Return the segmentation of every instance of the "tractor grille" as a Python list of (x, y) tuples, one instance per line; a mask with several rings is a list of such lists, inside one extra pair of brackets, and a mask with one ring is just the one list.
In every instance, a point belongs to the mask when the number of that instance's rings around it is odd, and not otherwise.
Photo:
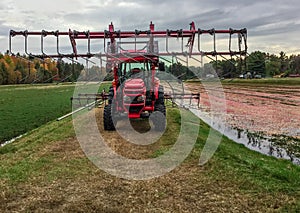
[(143, 80), (141, 79), (132, 79), (125, 82), (124, 92), (124, 95), (131, 97), (135, 97), (146, 94), (145, 93), (145, 85)]
[(129, 107), (129, 113), (131, 113), (138, 114), (141, 110), (142, 107)]
[(125, 85), (123, 91), (123, 95), (124, 101), (123, 99), (124, 106), (127, 112), (134, 114), (139, 114), (142, 110), (144, 108), (145, 102), (144, 98), (146, 90), (145, 87), (144, 81), (141, 79), (131, 79), (127, 81), (126, 80)]

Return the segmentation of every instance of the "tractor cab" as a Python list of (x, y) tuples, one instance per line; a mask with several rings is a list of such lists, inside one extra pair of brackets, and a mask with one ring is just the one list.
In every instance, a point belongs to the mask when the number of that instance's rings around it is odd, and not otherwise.
[(147, 59), (139, 57), (140, 58), (132, 58), (125, 60), (118, 64), (114, 80), (118, 81), (119, 85), (123, 84), (127, 79), (134, 78), (141, 78), (146, 81), (146, 78), (153, 77), (151, 76), (156, 74), (152, 70), (157, 66), (154, 64), (158, 63), (156, 61), (149, 59)]

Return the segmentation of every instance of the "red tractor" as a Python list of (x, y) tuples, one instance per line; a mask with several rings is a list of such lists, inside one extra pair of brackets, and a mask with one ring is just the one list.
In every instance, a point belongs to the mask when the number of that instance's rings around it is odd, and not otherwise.
[[(164, 91), (163, 87), (160, 83), (160, 80), (155, 76), (158, 70), (160, 71), (164, 71), (164, 64), (159, 62), (159, 58), (154, 55), (149, 55), (147, 54), (136, 56), (132, 52), (130, 57), (120, 57), (118, 66), (113, 68), (114, 75), (114, 79), (110, 88), (108, 96), (108, 103), (104, 108), (104, 114), (103, 118), (105, 130), (115, 130), (113, 119), (127, 114), (129, 119), (147, 118), (154, 112), (160, 112), (162, 116), (166, 116), (166, 111), (164, 99)], [(165, 122), (156, 122), (155, 127), (161, 129), (165, 127)]]

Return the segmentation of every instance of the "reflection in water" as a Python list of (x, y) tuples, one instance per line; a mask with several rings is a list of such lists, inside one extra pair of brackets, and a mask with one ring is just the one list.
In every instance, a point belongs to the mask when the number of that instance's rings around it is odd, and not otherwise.
[(283, 135), (280, 136), (276, 135), (269, 137), (265, 136), (262, 132), (256, 132), (254, 133), (237, 128), (231, 127), (233, 126), (227, 125), (223, 126), (218, 123), (213, 122), (209, 113), (204, 113), (199, 110), (190, 109), (190, 111), (214, 129), (237, 143), (242, 144), (246, 147), (250, 149), (266, 155), (289, 160), (295, 164), (300, 166), (300, 139), (295, 138)]
[(243, 144), (247, 147), (251, 149), (259, 152), (266, 155), (273, 156), (277, 158), (281, 158), (286, 159), (291, 161), (295, 164), (300, 165), (300, 140), (292, 137), (284, 136), (276, 136), (268, 137), (264, 136), (262, 132), (254, 133), (235, 128), (227, 128), (224, 134), (225, 135), (238, 143)]

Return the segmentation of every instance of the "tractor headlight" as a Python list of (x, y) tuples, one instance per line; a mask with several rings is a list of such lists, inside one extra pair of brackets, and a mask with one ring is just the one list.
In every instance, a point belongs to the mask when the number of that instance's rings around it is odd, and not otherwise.
[(127, 103), (131, 103), (131, 98), (128, 96), (124, 95), (123, 98), (123, 102)]
[(138, 96), (136, 100), (138, 101), (136, 102), (144, 102), (144, 96)]

